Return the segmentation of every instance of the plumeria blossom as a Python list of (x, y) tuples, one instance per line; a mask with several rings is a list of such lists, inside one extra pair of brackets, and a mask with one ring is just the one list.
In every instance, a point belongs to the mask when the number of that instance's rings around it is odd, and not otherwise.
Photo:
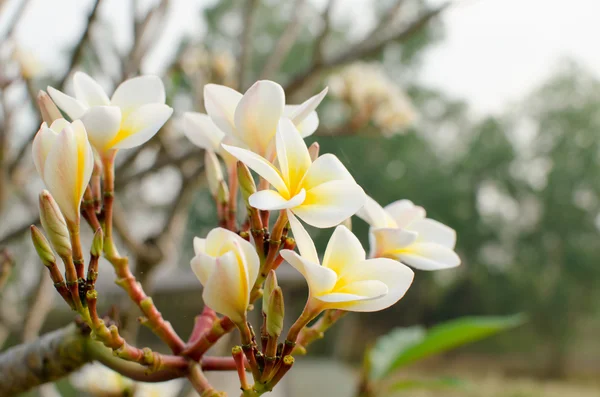
[(370, 232), (371, 257), (387, 257), (395, 259), (421, 270), (435, 270), (455, 267), (460, 265), (461, 261), (454, 249), (456, 242), (456, 232), (451, 228), (432, 219), (426, 218), (426, 212), (424, 208), (415, 205), (409, 200), (401, 200), (394, 202), (383, 208), (373, 198), (367, 197), (365, 206), (356, 214), (371, 225)]
[(86, 129), (81, 121), (77, 120), (71, 123), (64, 119), (56, 119), (49, 128), (46, 123), (42, 124), (33, 141), (32, 149), (34, 164), (43, 181), (58, 205), (65, 218), (70, 221), (76, 223), (79, 218), (79, 211), (82, 198), (92, 174), (94, 162), (94, 155), (86, 133)]
[[(213, 84), (209, 84), (204, 87), (204, 97), (207, 113), (212, 123), (208, 123), (206, 118), (196, 115), (187, 119), (196, 124), (196, 130), (185, 133), (192, 142), (205, 148), (204, 144), (208, 142), (212, 145), (219, 137), (228, 136), (235, 138), (235, 145), (244, 147), (265, 157), (271, 154), (272, 144), (279, 121), (283, 117), (288, 118), (296, 127), (301, 137), (306, 137), (312, 134), (317, 129), (319, 121), (315, 110), (327, 93), (327, 88), (299, 105), (285, 105), (285, 93), (280, 85), (271, 81), (263, 80), (257, 82), (243, 94), (225, 86)], [(214, 131), (215, 124), (220, 132)]]
[(205, 304), (212, 309), (228, 317), (237, 324), (245, 322), (246, 312), (249, 305), (250, 292), (258, 276), (260, 264), (258, 256), (253, 245), (235, 233), (222, 228), (217, 228), (209, 232), (206, 239), (194, 238), (194, 245), (195, 256), (191, 261), (191, 267), (204, 288), (202, 296)]
[(49, 86), (48, 92), (58, 107), (66, 113), (72, 120), (81, 119), (85, 126), (92, 144), (101, 155), (112, 149), (125, 149), (138, 146), (151, 139), (171, 116), (173, 109), (165, 104), (166, 98), (165, 91), (162, 81), (157, 76), (142, 76), (133, 78), (120, 84), (110, 98), (96, 81), (82, 71), (74, 74), (73, 82), (75, 97), (69, 96)]
[(402, 298), (412, 283), (414, 274), (410, 268), (394, 260), (387, 258), (366, 259), (366, 254), (357, 237), (344, 226), (337, 226), (328, 243), (322, 262), (320, 262), (313, 242), (305, 229), (293, 215), (289, 213), (289, 220), (300, 254), (290, 250), (282, 250), (280, 255), (305, 277), (309, 288), (309, 302), (306, 306), (312, 306), (314, 310), (337, 309), (360, 312), (379, 311), (392, 305)]
[(235, 144), (235, 138), (228, 136), (216, 126), (210, 117), (206, 114), (195, 112), (186, 112), (183, 117), (183, 127), (184, 135), (195, 145), (207, 151), (219, 154), (230, 169), (235, 165), (236, 159), (223, 149), (221, 145), (222, 142)]
[(251, 206), (261, 210), (280, 210), (289, 209), (304, 221), (312, 226), (323, 228), (335, 226), (358, 211), (363, 206), (366, 195), (337, 157), (331, 154), (322, 155), (313, 162), (310, 157), (308, 148), (292, 121), (284, 118), (280, 121), (276, 137), (276, 153), (279, 167), (276, 167), (266, 159), (248, 150), (223, 144), (226, 150), (270, 183), (276, 190), (263, 190), (255, 193), (248, 199)]

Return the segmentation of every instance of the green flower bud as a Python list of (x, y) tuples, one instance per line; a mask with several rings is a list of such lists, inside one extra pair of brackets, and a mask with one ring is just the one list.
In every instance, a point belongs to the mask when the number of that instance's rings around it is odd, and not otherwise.
[(95, 233), (93, 237), (91, 249), (91, 255), (98, 257), (101, 256), (103, 249), (103, 240), (104, 238), (103, 233), (101, 228), (98, 228)]
[(284, 303), (283, 294), (281, 289), (278, 285), (272, 292), (270, 296), (268, 304), (266, 328), (267, 334), (271, 337), (278, 338), (281, 333), (283, 329), (284, 321)]
[(48, 238), (54, 249), (60, 257), (64, 258), (72, 256), (72, 249), (70, 237), (65, 219), (56, 202), (47, 190), (43, 190), (39, 197), (39, 201), (40, 217), (43, 228), (48, 236)]
[(274, 270), (270, 270), (265, 281), (263, 289), (262, 304), (262, 309), (263, 313), (267, 312), (268, 305), (271, 293), (278, 285), (276, 274)]
[(48, 267), (54, 265), (56, 262), (56, 258), (52, 250), (48, 241), (43, 234), (41, 230), (34, 225), (30, 226), (32, 241), (37, 253), (41, 260), (44, 265)]
[(237, 166), (238, 177), (240, 189), (245, 203), (248, 204), (248, 198), (257, 191), (256, 186), (253, 176), (247, 166), (243, 163), (238, 161)]
[(206, 171), (206, 176), (208, 184), (209, 190), (214, 198), (217, 196), (219, 188), (219, 184), (224, 181), (221, 165), (215, 153), (211, 151), (207, 150), (205, 154), (204, 162)]
[(320, 145), (317, 143), (319, 142), (315, 142), (308, 148), (310, 158), (313, 162), (319, 157)]

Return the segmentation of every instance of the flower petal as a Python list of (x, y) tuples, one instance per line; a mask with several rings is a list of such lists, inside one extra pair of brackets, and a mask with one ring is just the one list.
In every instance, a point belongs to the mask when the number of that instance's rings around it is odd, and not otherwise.
[(202, 252), (198, 252), (192, 259), (190, 263), (192, 269), (194, 273), (202, 285), (206, 286), (210, 277), (214, 270), (216, 265), (216, 258), (210, 256)]
[(314, 111), (310, 113), (305, 119), (299, 123), (295, 125), (300, 134), (302, 138), (305, 138), (312, 135), (318, 128), (319, 124), (319, 118), (317, 113), (318, 112)]
[(392, 228), (371, 228), (369, 235), (371, 251), (370, 257), (381, 257), (393, 252), (407, 247), (416, 241), (419, 235), (415, 232), (404, 229)]
[(135, 147), (141, 145), (151, 139), (167, 121), (173, 112), (173, 109), (166, 105), (154, 103), (141, 106), (131, 113), (123, 122), (119, 132), (110, 143), (110, 148), (126, 149)]
[(286, 184), (291, 192), (295, 192), (299, 186), (312, 163), (308, 149), (304, 141), (292, 123), (289, 119), (281, 119), (278, 125), (278, 130), (276, 136), (276, 148), (280, 171)]
[(300, 222), (293, 214), (289, 209), (287, 212), (288, 220), (290, 224), (296, 244), (300, 253), (304, 258), (313, 263), (319, 264), (320, 263), (316, 249), (313, 241), (307, 231)]
[(401, 261), (412, 267), (422, 270), (427, 270), (427, 271), (444, 269), (456, 267), (460, 265), (461, 261), (457, 254), (451, 249), (435, 243), (418, 243), (410, 246), (410, 249), (399, 252), (397, 256)]
[(248, 150), (233, 146), (222, 144), (222, 147), (228, 152), (239, 160), (266, 180), (282, 194), (289, 195), (288, 189), (278, 170), (269, 162), (265, 159), (257, 154)]
[(340, 180), (336, 180), (321, 184), (306, 192), (306, 198), (303, 204), (293, 209), (294, 214), (310, 225), (321, 228), (332, 227), (339, 224), (357, 212), (364, 204), (366, 195), (360, 186), (353, 182)]
[(226, 86), (214, 84), (208, 84), (204, 86), (204, 99), (206, 111), (214, 123), (226, 134), (236, 136), (236, 130), (234, 120), (234, 114), (239, 103), (242, 98), (242, 94)]
[(302, 257), (295, 252), (290, 250), (282, 250), (280, 253), (282, 257), (304, 276), (308, 284), (311, 296), (319, 296), (328, 293), (334, 287), (337, 280), (337, 276), (335, 272), (330, 269), (321, 266)]
[[(45, 161), (58, 135), (53, 129), (48, 127), (44, 121), (36, 134), (32, 144), (32, 155), (35, 167), (39, 174), (43, 179), (43, 173)], [(62, 120), (68, 125), (67, 121), (63, 119), (58, 119), (53, 124), (57, 123), (58, 120)]]
[(166, 96), (164, 86), (162, 81), (158, 76), (149, 75), (145, 76), (141, 76), (126, 80), (119, 85), (113, 94), (111, 100), (111, 104), (120, 107), (125, 118), (136, 109), (144, 105), (153, 104), (165, 104), (166, 100)]
[(83, 115), (87, 109), (86, 105), (74, 98), (65, 94), (58, 90), (52, 87), (48, 86), (47, 90), (52, 99), (59, 108), (64, 112), (73, 120), (79, 119)]
[(85, 126), (90, 141), (98, 151), (103, 152), (119, 132), (121, 123), (121, 111), (119, 107), (113, 106), (94, 106), (84, 113), (81, 119)]
[(342, 180), (354, 182), (354, 179), (346, 168), (336, 156), (328, 153), (319, 157), (312, 163), (307, 171), (302, 185), (308, 190), (321, 184), (334, 180)]
[(194, 237), (193, 242), (193, 246), (195, 254), (197, 255), (201, 253), (205, 253), (206, 251), (206, 239), (201, 238), (197, 237)]
[(86, 73), (78, 71), (73, 75), (73, 85), (76, 98), (89, 107), (98, 106), (106, 106), (110, 104), (110, 100), (101, 86), (92, 78)]
[(393, 228), (398, 227), (396, 223), (390, 215), (373, 199), (369, 196), (367, 196), (364, 206), (355, 214), (373, 227), (378, 228)]
[(416, 206), (409, 200), (399, 200), (384, 207), (384, 210), (393, 218), (397, 225), (397, 227), (404, 228), (408, 227), (411, 223), (419, 219), (425, 218), (426, 213), (423, 207)]
[(342, 225), (336, 227), (329, 241), (323, 258), (322, 265), (335, 271), (338, 275), (341, 274), (346, 266), (351, 265), (357, 262), (365, 260), (366, 255), (365, 251), (357, 237), (346, 227)]
[(279, 210), (293, 208), (301, 204), (306, 199), (306, 192), (303, 188), (297, 195), (288, 200), (283, 197), (277, 192), (273, 190), (263, 190), (252, 194), (249, 198), (249, 204), (253, 207), (262, 210)]
[(304, 102), (300, 105), (295, 108), (293, 113), (289, 117), (294, 124), (298, 125), (301, 123), (314, 111), (324, 98), (328, 91), (328, 86), (319, 93), (320, 94), (315, 95)]
[(195, 145), (201, 148), (215, 152), (219, 152), (221, 148), (220, 144), (225, 135), (213, 122), (209, 116), (205, 114), (194, 112), (185, 112), (183, 120), (183, 130), (186, 137)]
[(412, 283), (414, 276), (414, 272), (406, 266), (394, 260), (386, 258), (379, 258), (375, 259), (371, 259), (356, 263), (352, 269), (348, 269), (344, 276), (348, 286), (354, 285), (357, 286), (373, 286), (373, 284), (359, 284), (356, 282), (368, 280), (379, 281), (387, 285), (388, 291), (384, 296), (374, 299), (357, 302), (351, 306), (347, 306), (344, 310), (363, 312), (368, 312), (382, 310), (392, 305), (402, 298)]
[(257, 82), (248, 89), (239, 102), (234, 114), (235, 130), (236, 136), (250, 147), (254, 151), (261, 154), (265, 153), (277, 130), (278, 124), (283, 114), (285, 103), (285, 94), (282, 87), (278, 84), (274, 82), (266, 80), (262, 80)]
[(329, 309), (339, 309), (352, 311), (354, 306), (361, 302), (379, 299), (387, 295), (389, 290), (386, 284), (377, 280), (364, 280), (351, 283), (338, 290), (337, 287), (334, 292), (319, 296), (314, 298), (330, 304), (326, 306)]
[(435, 220), (426, 218), (414, 221), (409, 228), (410, 230), (418, 233), (418, 240), (421, 242), (435, 243), (453, 249), (456, 243), (456, 232), (451, 228)]

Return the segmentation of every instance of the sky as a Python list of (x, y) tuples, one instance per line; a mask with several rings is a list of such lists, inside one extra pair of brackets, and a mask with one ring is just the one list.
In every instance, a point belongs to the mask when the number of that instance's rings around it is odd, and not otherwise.
[[(600, 52), (597, 45), (600, 29), (597, 18), (600, 13), (600, 0), (455, 0), (455, 5), (442, 16), (447, 37), (427, 53), (420, 78), (423, 83), (443, 90), (455, 97), (468, 101), (475, 113), (483, 115), (498, 112), (524, 96), (551, 74), (560, 60), (569, 57), (575, 59), (600, 77)], [(58, 72), (64, 65), (66, 57), (56, 53), (59, 46), (75, 42), (80, 34), (91, 4), (90, 0), (32, 0), (21, 23), (17, 29), (17, 39), (21, 46), (32, 52), (48, 70)], [(164, 28), (164, 36), (144, 66), (146, 73), (158, 72), (166, 54), (174, 50), (173, 42), (183, 35), (200, 36), (204, 27), (198, 23), (198, 16), (203, 6), (216, 0), (173, 0), (169, 19)], [(132, 12), (129, 0), (105, 0), (100, 17), (118, 27), (119, 46), (126, 49), (130, 44), (128, 27)], [(370, 9), (374, 0), (341, 0), (335, 12), (337, 19), (353, 18), (357, 36), (367, 30), (373, 19)], [(158, 0), (138, 0), (143, 9), (155, 4)], [(310, 0), (321, 8), (325, 0)], [(9, 7), (16, 5), (20, 0), (7, 0)], [(0, 34), (5, 28), (5, 22), (0, 18)], [(431, 4), (440, 3), (444, 0), (430, 0)]]

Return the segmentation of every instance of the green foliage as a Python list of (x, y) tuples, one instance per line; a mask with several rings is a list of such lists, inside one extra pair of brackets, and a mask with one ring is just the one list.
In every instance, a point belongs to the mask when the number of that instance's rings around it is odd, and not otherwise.
[(379, 380), (389, 375), (395, 370), (431, 356), (442, 353), (460, 346), (480, 340), (503, 331), (508, 330), (523, 324), (524, 318), (521, 314), (503, 317), (467, 317), (454, 320), (435, 326), (426, 331), (421, 327), (398, 328), (380, 338), (372, 349), (367, 353), (370, 371), (370, 379)]
[(399, 392), (412, 391), (417, 389), (440, 390), (466, 388), (467, 382), (458, 378), (444, 377), (445, 378), (433, 379), (406, 379), (395, 383), (387, 389), (391, 392)]

